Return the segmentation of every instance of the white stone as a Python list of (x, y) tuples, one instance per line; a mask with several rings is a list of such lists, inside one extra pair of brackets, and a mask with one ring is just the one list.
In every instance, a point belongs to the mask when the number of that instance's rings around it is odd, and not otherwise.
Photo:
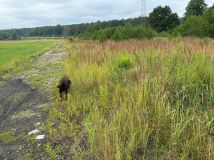
[(37, 140), (41, 140), (45, 138), (45, 135), (37, 135), (36, 138)]
[(41, 122), (38, 122), (34, 125), (36, 126), (40, 126), (41, 124)]
[(36, 130), (32, 130), (31, 132), (28, 132), (28, 135), (31, 135), (36, 134), (40, 132), (38, 129), (34, 129)]

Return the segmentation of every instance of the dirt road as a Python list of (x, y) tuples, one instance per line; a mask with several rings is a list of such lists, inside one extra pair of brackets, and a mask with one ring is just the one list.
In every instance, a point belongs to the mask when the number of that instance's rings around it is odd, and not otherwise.
[[(63, 65), (63, 59), (67, 52), (63, 49), (62, 45), (58, 44), (51, 50), (32, 60), (26, 69), (8, 80), (4, 78), (0, 78), (0, 134), (4, 133), (8, 131), (13, 131), (15, 134), (15, 141), (11, 144), (5, 144), (4, 142), (0, 142), (0, 160), (13, 160), (26, 158), (29, 156), (35, 157), (32, 155), (39, 151), (39, 155), (37, 153), (38, 159), (43, 159), (38, 156), (43, 154), (43, 145), (46, 141), (46, 137), (41, 140), (35, 140), (36, 135), (45, 135), (44, 123), (48, 113), (48, 109), (50, 106), (49, 99), (51, 87), (51, 84), (59, 80), (57, 76), (61, 72)], [(38, 134), (28, 135), (29, 132), (36, 129), (40, 132), (36, 133)]]

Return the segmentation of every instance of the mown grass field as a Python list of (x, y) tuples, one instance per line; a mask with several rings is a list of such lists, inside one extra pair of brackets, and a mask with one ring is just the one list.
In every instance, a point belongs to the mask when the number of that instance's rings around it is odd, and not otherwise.
[(71, 91), (67, 102), (56, 101), (55, 107), (51, 111), (47, 123), (47, 127), (49, 134), (49, 142), (46, 146), (46, 150), (52, 160), (58, 157), (65, 159), (102, 159), (106, 160), (145, 159), (180, 159), (187, 160), (191, 159), (208, 160), (214, 159), (214, 46), (214, 40), (181, 39), (167, 40), (156, 39), (154, 40), (113, 42), (109, 41), (101, 43), (92, 41), (79, 41), (66, 44), (70, 53), (66, 60), (63, 75), (68, 75), (71, 79), (73, 83), (73, 87)]
[(0, 44), (0, 69), (1, 71), (14, 65), (19, 63), (19, 62), (23, 61), (32, 56), (33, 56), (37, 55), (50, 48), (53, 44), (53, 40), (39, 40), (41, 41), (35, 40), (31, 40), (27, 41), (1, 41)]

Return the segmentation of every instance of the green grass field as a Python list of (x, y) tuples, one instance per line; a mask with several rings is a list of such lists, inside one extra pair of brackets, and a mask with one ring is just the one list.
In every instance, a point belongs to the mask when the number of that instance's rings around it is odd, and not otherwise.
[(66, 61), (65, 69), (63, 75), (68, 75), (73, 82), (73, 86), (68, 102), (56, 102), (55, 106), (50, 113), (47, 125), (50, 137), (50, 143), (46, 145), (46, 149), (52, 159), (57, 159), (57, 155), (61, 155), (65, 159), (69, 159), (69, 155), (73, 155), (73, 159), (127, 160), (136, 159), (170, 159), (174, 160), (181, 159), (186, 160), (205, 159), (209, 160), (214, 159), (214, 58), (214, 40), (181, 39), (167, 40), (155, 39), (157, 40), (110, 42), (100, 43), (91, 41), (75, 42), (68, 44), (70, 54)]
[(49, 40), (32, 40), (30, 41), (4, 41), (0, 42), (0, 71), (2, 68), (6, 68), (11, 65), (18, 62), (22, 61), (31, 56), (36, 55), (49, 48), (53, 45), (53, 41)]

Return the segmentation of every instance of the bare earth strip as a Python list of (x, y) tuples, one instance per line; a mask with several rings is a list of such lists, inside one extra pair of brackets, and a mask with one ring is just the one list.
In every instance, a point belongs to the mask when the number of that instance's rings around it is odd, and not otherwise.
[[(36, 135), (30, 136), (27, 134), (31, 131), (37, 129), (40, 131), (38, 134), (44, 134), (44, 122), (47, 117), (48, 109), (50, 105), (49, 100), (49, 95), (51, 88), (51, 84), (57, 81), (57, 74), (59, 74), (62, 68), (63, 64), (63, 60), (66, 53), (65, 49), (63, 48), (61, 44), (57, 44), (51, 51), (47, 52), (40, 56), (32, 60), (29, 65), (25, 70), (14, 77), (8, 80), (0, 78), (0, 134), (11, 130), (15, 132), (15, 142), (11, 144), (6, 144), (0, 141), (0, 160), (9, 160), (24, 159), (22, 158), (31, 153), (34, 158), (36, 156), (32, 154), (37, 154), (37, 159), (42, 159), (44, 144), (46, 140), (35, 140)], [(41, 149), (40, 153), (41, 157), (36, 152)]]

